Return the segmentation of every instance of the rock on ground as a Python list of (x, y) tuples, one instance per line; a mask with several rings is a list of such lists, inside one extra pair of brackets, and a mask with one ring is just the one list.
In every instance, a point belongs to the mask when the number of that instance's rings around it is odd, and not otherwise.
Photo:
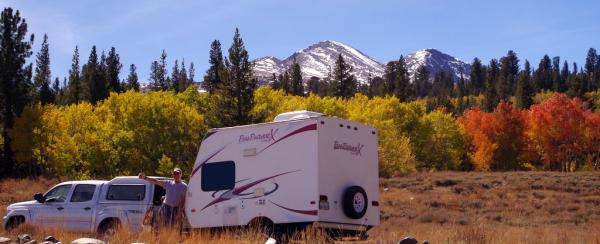
[(0, 237), (0, 244), (6, 244), (11, 243), (12, 240), (9, 238), (4, 237)]
[(79, 238), (79, 239), (72, 241), (71, 244), (104, 244), (106, 243), (102, 241), (97, 239), (89, 238)]
[(416, 238), (412, 237), (406, 237), (404, 238), (397, 243), (399, 244), (418, 244), (418, 242)]

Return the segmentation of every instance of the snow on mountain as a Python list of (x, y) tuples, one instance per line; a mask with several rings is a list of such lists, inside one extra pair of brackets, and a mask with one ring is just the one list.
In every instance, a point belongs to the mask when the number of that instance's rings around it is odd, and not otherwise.
[(383, 75), (383, 65), (359, 51), (345, 44), (333, 41), (327, 40), (312, 45), (293, 54), (289, 57), (282, 61), (272, 57), (264, 57), (255, 60), (255, 69), (254, 67), (255, 76), (262, 78), (269, 79), (273, 73), (280, 74), (293, 65), (295, 59), (301, 66), (304, 79), (308, 79), (313, 76), (324, 78), (332, 71), (339, 54), (341, 54), (346, 63), (350, 64), (353, 68), (352, 74), (354, 74), (359, 82), (363, 83), (368, 82), (369, 76), (374, 77)]
[[(302, 75), (306, 81), (313, 76), (324, 78), (332, 71), (339, 54), (341, 54), (346, 62), (350, 64), (353, 68), (352, 74), (354, 74), (359, 82), (364, 83), (368, 82), (370, 77), (383, 76), (385, 65), (378, 62), (360, 51), (345, 44), (336, 41), (326, 40), (312, 45), (293, 54), (284, 60), (280, 60), (274, 57), (269, 56), (259, 58), (255, 60), (254, 75), (262, 80), (270, 80), (273, 73), (278, 74), (282, 73), (293, 65), (294, 59), (300, 64), (302, 71)], [(440, 68), (445, 71), (454, 73), (456, 80), (460, 78), (461, 72), (466, 80), (470, 71), (470, 65), (462, 61), (440, 51), (435, 49), (423, 49), (405, 56), (409, 75), (413, 79), (419, 66), (424, 65), (429, 69), (431, 79)]]
[(461, 73), (465, 79), (469, 79), (470, 69), (470, 64), (442, 52), (438, 50), (429, 48), (430, 49), (423, 49), (407, 55), (405, 59), (407, 65), (410, 78), (413, 80), (418, 68), (422, 65), (426, 66), (430, 74), (430, 78), (433, 78), (436, 73), (440, 70), (444, 70), (446, 72), (451, 72), (454, 74), (455, 80), (459, 80)]

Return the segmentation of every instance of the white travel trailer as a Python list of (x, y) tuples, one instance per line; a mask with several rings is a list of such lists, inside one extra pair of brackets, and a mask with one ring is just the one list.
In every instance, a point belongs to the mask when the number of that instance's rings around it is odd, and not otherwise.
[(309, 111), (298, 111), (278, 115), (273, 122), (267, 123), (216, 129), (209, 131), (203, 140), (190, 177), (185, 209), (190, 228), (201, 228), (243, 226), (258, 222), (272, 224), (276, 228), (290, 226), (298, 227), (310, 224), (338, 234), (361, 234), (380, 223), (378, 183), (377, 131), (371, 127), (358, 123)]

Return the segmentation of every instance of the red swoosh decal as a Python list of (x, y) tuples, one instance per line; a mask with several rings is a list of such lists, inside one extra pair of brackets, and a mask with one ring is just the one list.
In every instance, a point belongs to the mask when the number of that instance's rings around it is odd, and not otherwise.
[(270, 202), (275, 205), (286, 210), (297, 213), (301, 214), (310, 215), (316, 216), (318, 214), (318, 210), (300, 210), (288, 208), (278, 204), (274, 202), (269, 200), (269, 202)]
[(191, 175), (190, 178), (194, 176), (201, 167), (205, 164), (213, 157), (220, 152), (225, 149), (227, 145), (217, 151), (209, 157), (199, 165), (193, 170)]
[[(209, 203), (204, 207), (201, 210), (201, 211), (217, 203), (225, 201), (230, 200), (239, 196), (246, 196), (244, 195), (239, 195), (239, 194), (252, 187), (267, 180), (283, 175), (300, 171), (301, 170), (293, 170), (295, 171), (290, 171), (282, 173), (261, 179), (247, 184), (222, 193), (218, 198)], [(229, 197), (225, 195), (230, 194)]]
[(317, 129), (317, 125), (315, 124), (312, 124), (308, 125), (298, 129), (275, 141), (257, 153), (261, 153), (262, 152), (273, 145), (293, 135), (303, 132), (308, 131), (315, 130)]

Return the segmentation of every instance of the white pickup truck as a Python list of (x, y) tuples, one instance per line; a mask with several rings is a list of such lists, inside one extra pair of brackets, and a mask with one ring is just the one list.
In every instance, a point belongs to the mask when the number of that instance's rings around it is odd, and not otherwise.
[[(134, 231), (141, 230), (145, 213), (150, 207), (160, 205), (165, 192), (163, 188), (139, 179), (135, 176), (114, 177), (111, 181), (100, 181), (96, 180), (63, 182), (53, 187), (44, 194), (39, 193), (34, 195), (35, 200), (12, 204), (7, 207), (7, 212), (3, 219), (4, 229), (11, 229), (22, 223), (29, 223), (39, 226), (57, 228), (80, 232), (97, 232), (102, 233), (112, 230), (117, 226), (122, 226)], [(169, 178), (151, 177), (160, 180), (170, 180)]]

